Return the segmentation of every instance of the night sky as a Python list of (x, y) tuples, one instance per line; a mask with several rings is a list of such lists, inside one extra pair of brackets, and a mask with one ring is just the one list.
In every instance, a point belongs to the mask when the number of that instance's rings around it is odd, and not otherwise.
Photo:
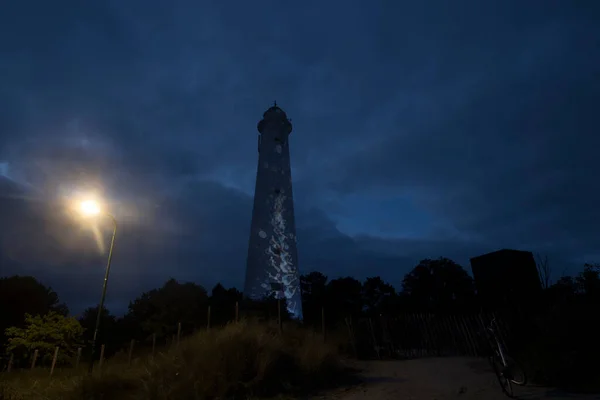
[[(290, 139), (301, 274), (317, 269), (332, 278), (351, 274), (360, 279), (378, 274), (399, 288), (402, 277), (422, 258), (451, 257), (469, 270), (468, 258), (505, 247), (547, 254), (556, 278), (599, 259), (600, 178), (600, 1), (447, 1), (156, 1), (20, 1), (2, 1), (0, 12), (0, 275), (31, 274), (55, 288), (75, 313), (98, 302), (105, 259), (101, 243), (95, 239), (92, 221), (81, 222), (66, 212), (67, 199), (90, 190), (102, 196), (120, 224), (107, 300), (108, 309), (122, 313), (131, 299), (171, 278), (199, 282), (209, 289), (217, 282), (242, 288), (257, 161), (257, 122), (276, 99), (295, 126)], [(110, 224), (97, 222), (96, 228), (107, 242)]]

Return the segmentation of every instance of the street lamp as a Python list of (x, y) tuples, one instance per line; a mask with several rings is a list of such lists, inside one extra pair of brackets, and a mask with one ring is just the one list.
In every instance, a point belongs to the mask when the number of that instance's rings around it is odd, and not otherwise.
[(93, 370), (93, 365), (95, 356), (96, 344), (101, 319), (101, 315), (106, 295), (107, 286), (110, 270), (113, 250), (117, 228), (117, 223), (115, 218), (111, 214), (102, 212), (100, 205), (97, 201), (91, 200), (85, 200), (80, 203), (79, 210), (82, 215), (88, 217), (97, 216), (102, 213), (110, 218), (113, 223), (113, 231), (112, 236), (105, 273), (103, 284), (102, 293), (97, 313), (97, 317), (92, 342), (91, 355), (89, 367), (89, 373), (91, 374)]

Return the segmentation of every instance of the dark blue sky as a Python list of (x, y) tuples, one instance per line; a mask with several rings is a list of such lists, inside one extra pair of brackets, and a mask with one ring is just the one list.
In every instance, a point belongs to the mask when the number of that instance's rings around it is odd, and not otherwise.
[(121, 224), (109, 290), (108, 307), (121, 312), (131, 298), (171, 277), (199, 282), (210, 288), (216, 282), (242, 286), (257, 159), (256, 123), (275, 99), (293, 120), (291, 147), (301, 272), (320, 270), (331, 277), (380, 275), (395, 285), (421, 258), (447, 256), (467, 267), (469, 257), (508, 246), (549, 255), (556, 277), (598, 258), (600, 207), (599, 119), (600, 89), (600, 3), (596, 1), (302, 1), (19, 1), (4, 2), (0, 7), (0, 247), (0, 274), (33, 274), (54, 287), (76, 312), (98, 300), (104, 259), (90, 232), (64, 214), (64, 196), (90, 188), (103, 194)]

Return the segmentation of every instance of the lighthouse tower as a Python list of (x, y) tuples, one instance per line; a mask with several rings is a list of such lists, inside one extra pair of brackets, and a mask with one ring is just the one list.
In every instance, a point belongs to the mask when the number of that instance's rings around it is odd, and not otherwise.
[(288, 138), (292, 130), (292, 125), (285, 112), (275, 104), (267, 110), (258, 124), (258, 164), (247, 263), (244, 293), (248, 298), (258, 300), (270, 295), (286, 299), (288, 311), (295, 318), (302, 319), (302, 307), (297, 259), (297, 253), (289, 146)]

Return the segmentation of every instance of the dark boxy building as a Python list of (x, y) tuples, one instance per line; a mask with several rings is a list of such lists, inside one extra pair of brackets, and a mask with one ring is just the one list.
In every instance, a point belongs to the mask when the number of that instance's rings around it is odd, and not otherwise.
[(533, 304), (538, 299), (541, 292), (541, 284), (534, 257), (532, 252), (504, 249), (472, 258), (470, 259), (471, 266), (479, 298), (484, 307), (494, 309), (505, 307), (527, 307)]
[(275, 104), (265, 112), (257, 127), (260, 134), (258, 138), (258, 147), (259, 155), (249, 244), (244, 292), (245, 296), (251, 299), (258, 300), (270, 295), (286, 299), (288, 311), (297, 319), (302, 319), (302, 307), (297, 254), (293, 196), (288, 137), (292, 130), (292, 126), (284, 111)]

